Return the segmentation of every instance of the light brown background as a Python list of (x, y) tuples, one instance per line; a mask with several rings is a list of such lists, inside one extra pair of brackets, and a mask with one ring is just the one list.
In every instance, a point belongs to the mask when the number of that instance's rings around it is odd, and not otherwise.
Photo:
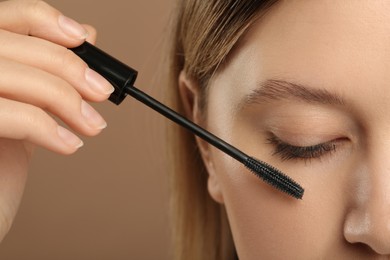
[[(119, 107), (107, 102), (95, 106), (103, 115), (108, 123), (108, 128), (99, 136), (92, 138), (83, 138), (85, 146), (73, 156), (61, 156), (38, 148), (32, 163), (29, 178), (22, 203), (14, 224), (9, 234), (0, 246), (0, 259), (14, 260), (111, 259), (169, 259), (168, 193), (164, 153), (164, 119), (129, 96)], [(46, 1), (77, 21), (94, 25), (99, 32), (97, 45), (139, 71), (137, 85), (146, 92), (160, 99), (164, 96), (155, 77), (158, 68), (159, 57), (163, 49), (163, 39), (167, 29), (167, 22), (174, 0), (112, 0), (108, 1), (80, 0), (49, 0)]]

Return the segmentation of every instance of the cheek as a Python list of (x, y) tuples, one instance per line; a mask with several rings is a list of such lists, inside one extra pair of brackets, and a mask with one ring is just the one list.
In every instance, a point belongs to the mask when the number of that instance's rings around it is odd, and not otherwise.
[(329, 187), (323, 189), (323, 180), (308, 182), (311, 188), (307, 190), (304, 200), (295, 200), (281, 193), (259, 179), (234, 160), (218, 151), (213, 150), (214, 165), (223, 197), (237, 251), (240, 259), (287, 259), (293, 256), (303, 259), (319, 259), (341, 244), (343, 224), (343, 202), (339, 200), (342, 189), (333, 186), (331, 192)]

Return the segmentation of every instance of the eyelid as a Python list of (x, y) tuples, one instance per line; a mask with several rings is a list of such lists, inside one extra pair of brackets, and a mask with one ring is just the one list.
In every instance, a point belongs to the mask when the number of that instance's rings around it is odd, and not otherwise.
[(318, 139), (320, 138), (312, 138), (310, 139), (314, 139), (309, 141), (302, 136), (302, 137), (299, 138), (303, 140), (300, 142), (304, 142), (308, 144), (295, 144), (298, 143), (298, 142), (294, 140), (293, 142), (284, 140), (285, 139), (278, 136), (275, 134), (271, 133), (267, 139), (269, 142), (270, 143), (278, 143), (285, 144), (296, 147), (303, 148), (317, 146), (323, 144), (325, 144), (338, 141), (344, 138), (333, 137), (321, 138), (323, 140), (325, 139), (326, 141), (312, 141)]
[(333, 140), (337, 140), (346, 138), (349, 139), (346, 133), (339, 131), (337, 133), (324, 130), (317, 130), (318, 127), (314, 127), (307, 126), (303, 129), (296, 129), (290, 126), (291, 127), (269, 127), (265, 132), (269, 138), (275, 138), (279, 141), (294, 146), (301, 147), (305, 147), (312, 146), (329, 142)]

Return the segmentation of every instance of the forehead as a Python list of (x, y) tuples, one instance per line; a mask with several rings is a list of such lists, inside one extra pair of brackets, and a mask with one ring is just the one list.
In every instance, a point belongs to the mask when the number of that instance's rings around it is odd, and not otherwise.
[[(327, 0), (310, 1), (304, 0), (283, 1), (272, 10), (264, 20), (260, 21), (248, 35), (253, 40), (251, 48), (258, 48), (258, 53), (265, 55), (264, 59), (268, 57), (274, 58), (276, 63), (278, 59), (288, 66), (288, 61), (294, 62), (295, 66), (302, 64), (306, 69), (315, 63), (314, 69), (322, 68), (326, 70), (327, 66), (331, 64), (341, 69), (347, 67), (349, 72), (353, 69), (362, 69), (361, 64), (384, 65), (390, 61), (390, 1), (384, 0), (345, 0), (341, 1)], [(326, 63), (321, 66), (322, 60)]]
[[(268, 78), (281, 78), (298, 82), (306, 85), (334, 90), (344, 96), (350, 95), (352, 88), (362, 95), (370, 95), (365, 101), (371, 102), (370, 98), (376, 100), (384, 95), (372, 96), (372, 88), (378, 87), (376, 93), (380, 94), (385, 91), (390, 82), (390, 0), (318, 0), (314, 1), (304, 0), (285, 0), (278, 3), (261, 19), (256, 23), (252, 27), (242, 40), (230, 63), (224, 70), (230, 70), (231, 73), (220, 73), (223, 75), (233, 77), (235, 98), (239, 92), (247, 92), (249, 88), (255, 88), (259, 82)], [(242, 75), (236, 75), (238, 70)]]

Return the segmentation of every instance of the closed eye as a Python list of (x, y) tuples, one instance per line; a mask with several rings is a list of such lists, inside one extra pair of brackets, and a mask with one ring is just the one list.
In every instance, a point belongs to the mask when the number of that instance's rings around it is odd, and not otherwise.
[(273, 155), (278, 155), (282, 161), (291, 160), (303, 160), (305, 161), (313, 159), (319, 159), (324, 156), (336, 151), (337, 144), (340, 140), (338, 139), (314, 145), (308, 146), (296, 146), (286, 143), (288, 142), (283, 141), (273, 134), (267, 139), (269, 143), (273, 145), (274, 147)]

